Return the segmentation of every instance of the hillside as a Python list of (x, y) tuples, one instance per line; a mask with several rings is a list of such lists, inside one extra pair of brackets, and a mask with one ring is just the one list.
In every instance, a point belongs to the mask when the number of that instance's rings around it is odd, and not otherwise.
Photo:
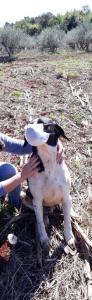
[[(49, 117), (53, 120), (57, 121), (61, 124), (65, 131), (66, 135), (70, 138), (70, 142), (62, 141), (65, 151), (65, 160), (70, 170), (72, 181), (72, 187), (71, 191), (73, 199), (73, 206), (75, 210), (82, 218), (82, 227), (92, 240), (92, 207), (88, 210), (86, 206), (88, 195), (88, 186), (92, 184), (92, 54), (80, 52), (64, 52), (53, 54), (37, 54), (34, 50), (34, 53), (27, 52), (17, 56), (17, 60), (10, 63), (0, 63), (0, 131), (14, 137), (23, 138), (24, 127), (28, 121), (30, 116), (34, 117), (44, 115)], [(87, 300), (87, 287), (84, 272), (84, 262), (81, 249), (80, 248), (74, 256), (70, 257), (70, 255), (65, 256), (60, 247), (60, 241), (56, 234), (53, 218), (52, 223), (53, 224), (50, 235), (52, 248), (51, 258), (44, 263), (42, 268), (37, 267), (36, 247), (34, 237), (30, 230), (31, 224), (30, 218), (17, 224), (17, 231), (20, 238), (30, 245), (29, 246), (20, 244), (12, 249), (10, 259), (5, 263), (3, 267), (1, 265), (0, 294), (1, 300), (27, 300), (31, 299), (36, 300), (46, 299), (57, 300)], [(0, 153), (0, 160), (3, 161), (7, 160), (12, 162), (19, 167), (19, 157), (8, 155), (4, 153)], [(58, 213), (55, 217), (55, 224), (58, 231), (63, 235), (63, 228), (61, 220), (58, 224)], [(5, 216), (7, 223), (6, 211), (5, 215), (1, 216), (3, 224)]]

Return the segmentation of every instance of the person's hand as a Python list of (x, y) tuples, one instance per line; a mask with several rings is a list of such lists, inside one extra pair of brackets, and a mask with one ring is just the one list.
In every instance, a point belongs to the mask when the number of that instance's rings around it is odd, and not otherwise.
[(21, 174), (22, 181), (24, 181), (26, 179), (34, 176), (38, 173), (39, 169), (39, 161), (37, 157), (38, 156), (34, 156), (30, 157), (30, 159), (28, 163), (24, 165), (22, 169)]
[(0, 151), (3, 151), (5, 147), (5, 146), (3, 141), (0, 141)]
[(61, 164), (64, 158), (64, 152), (63, 147), (60, 141), (58, 141), (57, 149), (57, 153), (56, 160), (58, 164)]

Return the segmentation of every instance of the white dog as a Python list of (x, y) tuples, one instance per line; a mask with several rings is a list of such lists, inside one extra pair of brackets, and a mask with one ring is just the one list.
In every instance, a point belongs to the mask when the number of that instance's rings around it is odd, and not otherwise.
[(71, 225), (71, 217), (72, 199), (70, 193), (71, 180), (69, 171), (66, 165), (64, 159), (61, 164), (57, 164), (56, 159), (57, 149), (58, 137), (62, 136), (67, 139), (63, 130), (58, 124), (52, 122), (46, 118), (42, 118), (37, 120), (32, 124), (27, 125), (25, 129), (25, 140), (24, 147), (27, 142), (33, 146), (33, 153), (38, 155), (40, 160), (40, 172), (33, 178), (29, 179), (29, 186), (32, 197), (33, 203), (33, 207), (35, 212), (37, 223), (39, 236), (42, 246), (47, 248), (49, 241), (45, 227), (43, 219), (43, 206), (54, 206), (59, 204), (62, 202), (64, 217), (64, 234), (66, 241), (70, 246), (74, 245), (74, 238)]

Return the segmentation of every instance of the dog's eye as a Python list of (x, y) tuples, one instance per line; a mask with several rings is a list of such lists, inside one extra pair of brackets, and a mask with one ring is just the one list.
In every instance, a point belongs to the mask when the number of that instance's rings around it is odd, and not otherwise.
[(53, 124), (44, 124), (44, 131), (46, 131), (48, 133), (53, 133), (54, 132), (54, 128)]
[(48, 131), (52, 131), (52, 126), (50, 124), (48, 127)]

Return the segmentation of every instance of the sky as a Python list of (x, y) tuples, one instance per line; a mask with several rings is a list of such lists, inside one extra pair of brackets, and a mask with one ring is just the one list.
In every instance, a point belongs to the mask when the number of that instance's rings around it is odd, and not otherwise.
[(81, 9), (83, 5), (89, 5), (89, 6), (92, 12), (92, 0), (76, 0), (78, 1), (72, 0), (0, 0), (0, 26), (2, 26), (7, 22), (11, 23), (13, 22), (14, 23), (19, 20), (23, 19), (23, 18), (28, 16), (31, 17), (35, 17), (40, 15), (44, 13), (50, 12), (54, 14), (55, 15), (59, 14), (57, 13), (63, 14), (67, 11), (70, 11), (76, 9)]

